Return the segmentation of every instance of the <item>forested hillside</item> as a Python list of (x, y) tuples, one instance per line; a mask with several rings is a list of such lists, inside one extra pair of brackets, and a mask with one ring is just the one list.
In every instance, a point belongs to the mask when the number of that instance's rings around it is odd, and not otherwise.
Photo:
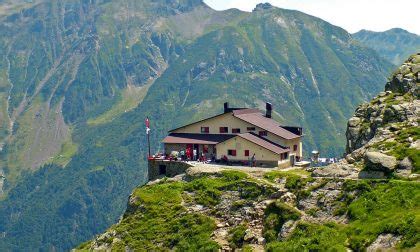
[(305, 151), (317, 148), (327, 155), (340, 155), (344, 150), (345, 122), (357, 104), (367, 99), (380, 90), (391, 64), (379, 58), (375, 52), (357, 44), (345, 30), (303, 13), (275, 8), (268, 5), (260, 5), (251, 13), (229, 10), (220, 12), (211, 9), (199, 0), (164, 1), (107, 0), (91, 1), (0, 1), (0, 105), (0, 190), (1, 196), (0, 215), (5, 217), (0, 220), (0, 250), (50, 249), (65, 250), (101, 231), (121, 215), (128, 193), (137, 185), (145, 182), (145, 142), (144, 117), (149, 116), (152, 123), (152, 150), (158, 151), (159, 142), (168, 129), (222, 111), (222, 102), (227, 101), (236, 106), (262, 107), (266, 101), (274, 104), (275, 118), (287, 125), (300, 125), (305, 128)]

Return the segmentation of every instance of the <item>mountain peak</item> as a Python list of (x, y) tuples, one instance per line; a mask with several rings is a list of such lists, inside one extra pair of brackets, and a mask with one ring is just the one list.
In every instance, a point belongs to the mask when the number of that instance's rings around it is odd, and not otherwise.
[(269, 3), (260, 3), (258, 4), (257, 4), (253, 11), (261, 11), (274, 8), (274, 6)]

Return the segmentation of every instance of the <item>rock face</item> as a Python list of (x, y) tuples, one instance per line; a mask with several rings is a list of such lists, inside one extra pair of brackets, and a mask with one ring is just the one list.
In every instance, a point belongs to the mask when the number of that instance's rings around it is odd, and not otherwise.
[(386, 85), (385, 92), (382, 92), (369, 103), (362, 104), (356, 110), (355, 114), (348, 122), (346, 136), (348, 140), (346, 150), (348, 154), (360, 148), (366, 144), (377, 135), (382, 135), (389, 133), (385, 131), (389, 128), (391, 123), (406, 122), (413, 122), (416, 124), (419, 117), (419, 112), (420, 108), (418, 99), (420, 94), (419, 84), (420, 80), (420, 53), (412, 56), (391, 76), (391, 80)]
[(401, 237), (399, 236), (395, 236), (392, 234), (382, 234), (377, 237), (377, 238), (367, 249), (368, 252), (383, 251), (384, 249), (388, 249), (395, 248), (396, 244), (401, 240)]
[[(397, 169), (397, 173), (403, 176), (407, 176), (411, 171), (418, 172), (420, 168), (413, 160), (420, 154), (420, 149), (417, 143), (419, 137), (420, 99), (420, 53), (413, 55), (400, 67), (394, 72), (386, 86), (384, 92), (380, 92), (371, 102), (360, 105), (356, 110), (354, 116), (348, 120), (346, 135), (347, 139), (346, 152), (346, 165), (355, 163), (359, 163), (368, 170), (389, 173)], [(369, 177), (373, 174), (366, 174), (362, 175)]]
[(394, 170), (397, 165), (397, 161), (395, 157), (390, 156), (383, 154), (379, 152), (366, 152), (365, 157), (365, 162), (367, 167), (372, 170), (376, 170), (388, 172), (392, 172)]

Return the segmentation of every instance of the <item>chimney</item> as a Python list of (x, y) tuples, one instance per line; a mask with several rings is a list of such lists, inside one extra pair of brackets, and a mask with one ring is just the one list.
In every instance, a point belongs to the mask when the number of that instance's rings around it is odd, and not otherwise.
[(226, 102), (224, 104), (224, 113), (230, 112), (229, 111), (229, 104), (230, 103)]
[(266, 104), (266, 117), (268, 118), (272, 118), (272, 104), (268, 102)]

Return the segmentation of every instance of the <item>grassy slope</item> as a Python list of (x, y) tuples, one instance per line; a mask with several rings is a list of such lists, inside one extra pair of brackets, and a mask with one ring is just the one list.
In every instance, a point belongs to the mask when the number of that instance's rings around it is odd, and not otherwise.
[[(403, 236), (397, 247), (404, 248), (419, 246), (420, 242), (419, 230), (420, 212), (419, 208), (420, 196), (420, 185), (416, 182), (400, 181), (396, 180), (386, 181), (364, 180), (366, 181), (346, 181), (340, 198), (337, 204), (342, 204), (350, 220), (348, 224), (324, 223), (312, 223), (300, 221), (293, 233), (285, 240), (277, 242), (277, 234), (286, 220), (299, 220), (302, 214), (293, 208), (279, 201), (270, 204), (265, 211), (264, 228), (264, 235), (267, 240), (266, 250), (271, 251), (323, 251), (327, 250), (344, 251), (348, 248), (358, 251), (364, 249), (375, 240), (379, 234), (390, 233)], [(216, 177), (202, 176), (194, 178), (189, 182), (162, 182), (158, 184), (138, 188), (132, 193), (136, 203), (132, 202), (122, 221), (109, 229), (108, 233), (116, 232), (118, 239), (110, 236), (99, 238), (99, 243), (112, 244), (113, 249), (122, 249), (128, 246), (133, 249), (140, 250), (151, 250), (159, 248), (181, 250), (197, 249), (210, 250), (217, 249), (217, 245), (209, 238), (215, 227), (214, 221), (210, 218), (199, 214), (187, 213), (181, 203), (192, 201), (205, 206), (211, 207), (219, 203), (219, 198), (225, 191), (233, 190), (243, 183), (241, 198), (253, 202), (268, 196), (275, 191), (266, 190), (262, 192), (257, 183), (246, 175), (240, 172), (228, 171)], [(267, 174), (266, 178), (271, 181), (275, 178), (282, 177), (286, 178), (286, 187), (294, 192), (300, 197), (306, 197), (302, 187), (312, 179), (305, 179), (294, 173), (282, 172), (274, 172)], [(234, 226), (229, 233), (229, 240), (232, 246), (246, 248), (243, 239), (245, 227), (241, 226)], [(78, 247), (82, 250), (89, 249), (91, 242), (86, 242)], [(193, 199), (184, 192), (193, 192)]]
[(148, 90), (152, 84), (151, 83), (144, 86), (140, 87), (129, 86), (120, 93), (122, 93), (119, 101), (114, 104), (110, 109), (96, 117), (97, 118), (92, 118), (87, 121), (87, 124), (91, 126), (108, 123), (118, 117), (122, 114), (132, 110), (139, 105), (147, 94)]
[[(216, 227), (214, 220), (207, 216), (194, 213), (187, 213), (186, 208), (180, 204), (184, 201), (194, 201), (205, 206), (211, 207), (220, 202), (220, 197), (225, 190), (237, 190), (242, 186), (241, 199), (250, 199), (267, 195), (270, 193), (254, 182), (246, 179), (247, 175), (243, 173), (234, 171), (226, 171), (214, 179), (206, 175), (189, 182), (176, 182), (164, 183), (137, 188), (131, 196), (137, 201), (130, 204), (130, 210), (124, 216), (121, 222), (110, 228), (110, 232), (115, 231), (120, 238), (112, 245), (115, 250), (123, 249), (127, 246), (136, 250), (159, 250), (174, 249), (178, 251), (195, 251), (199, 250), (212, 251), (219, 249), (219, 245), (210, 239), (212, 233)], [(90, 241), (78, 246), (82, 250), (89, 249)], [(105, 238), (100, 241), (109, 244), (114, 238)], [(193, 199), (185, 192), (195, 192)]]

